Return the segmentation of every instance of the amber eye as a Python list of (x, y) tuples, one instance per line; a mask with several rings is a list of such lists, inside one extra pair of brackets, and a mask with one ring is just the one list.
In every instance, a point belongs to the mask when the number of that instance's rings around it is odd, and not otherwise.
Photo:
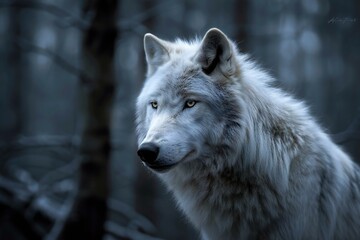
[(185, 106), (187, 108), (192, 108), (196, 103), (196, 101), (194, 100), (187, 100)]
[(157, 101), (153, 101), (152, 100), (151, 105), (153, 109), (157, 109), (158, 105)]

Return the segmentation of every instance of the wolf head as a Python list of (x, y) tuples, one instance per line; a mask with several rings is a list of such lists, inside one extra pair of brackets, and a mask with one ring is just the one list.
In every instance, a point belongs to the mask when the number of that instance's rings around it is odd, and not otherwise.
[(237, 50), (233, 43), (218, 29), (210, 29), (201, 41), (197, 41), (192, 43), (181, 41), (170, 42), (162, 40), (151, 34), (146, 34), (144, 38), (144, 46), (147, 64), (147, 78), (143, 88), (137, 100), (137, 122), (138, 154), (145, 165), (157, 172), (161, 172), (171, 169), (179, 164), (194, 161), (202, 161), (206, 164), (212, 158), (211, 153), (229, 148), (231, 141), (238, 135), (232, 125), (239, 126), (239, 108), (237, 87), (233, 87), (241, 75), (237, 57)]

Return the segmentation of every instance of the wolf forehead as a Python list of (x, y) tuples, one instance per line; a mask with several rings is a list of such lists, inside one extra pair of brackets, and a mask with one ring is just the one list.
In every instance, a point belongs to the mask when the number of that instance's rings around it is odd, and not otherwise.
[(176, 61), (171, 62), (173, 63), (169, 63), (169, 66), (164, 66), (163, 69), (159, 69), (159, 74), (154, 75), (147, 80), (150, 84), (155, 84), (149, 82), (155, 81), (158, 88), (157, 90), (161, 92), (168, 92), (170, 91), (177, 94), (182, 95), (186, 95), (188, 91), (195, 90), (194, 88), (200, 87), (200, 85), (206, 84), (205, 77), (201, 73), (200, 67), (194, 66), (181, 66), (182, 64)]
[[(221, 96), (224, 94), (222, 90), (223, 86), (221, 86), (216, 82), (212, 81), (209, 77), (204, 74), (199, 66), (187, 66), (179, 67), (177, 62), (173, 62), (170, 66), (163, 66), (164, 69), (160, 69), (152, 76), (147, 79), (142, 92), (138, 100), (147, 101), (163, 99), (167, 97), (171, 99), (174, 97), (179, 97), (182, 99), (196, 98), (195, 100), (206, 102), (216, 103), (220, 101)], [(174, 70), (172, 72), (168, 69)]]

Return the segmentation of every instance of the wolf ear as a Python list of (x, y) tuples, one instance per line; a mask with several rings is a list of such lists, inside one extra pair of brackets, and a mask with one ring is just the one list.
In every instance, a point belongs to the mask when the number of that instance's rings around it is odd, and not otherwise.
[(146, 33), (144, 37), (144, 49), (145, 51), (146, 59), (148, 66), (148, 75), (150, 75), (154, 73), (158, 67), (165, 63), (165, 62), (169, 60), (169, 53), (166, 41), (160, 39), (153, 35), (149, 33)]
[(237, 71), (237, 65), (234, 51), (234, 47), (225, 34), (218, 29), (212, 28), (206, 33), (203, 39), (199, 50), (196, 56), (198, 62), (200, 63), (205, 74), (212, 74), (215, 70), (219, 70), (227, 77), (234, 75)]

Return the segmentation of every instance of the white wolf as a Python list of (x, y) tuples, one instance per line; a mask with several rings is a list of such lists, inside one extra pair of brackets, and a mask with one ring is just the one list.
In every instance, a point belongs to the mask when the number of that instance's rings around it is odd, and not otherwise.
[(335, 145), (312, 118), (303, 104), (295, 100), (278, 89), (271, 87), (272, 78), (259, 68), (244, 55), (239, 53), (234, 44), (219, 29), (210, 29), (201, 41), (187, 42), (179, 40), (172, 42), (164, 41), (150, 34), (145, 34), (144, 41), (146, 59), (148, 64), (147, 79), (137, 101), (137, 116), (138, 154), (144, 163), (160, 177), (174, 194), (179, 206), (198, 229), (204, 239), (360, 239), (360, 170), (339, 147)]

